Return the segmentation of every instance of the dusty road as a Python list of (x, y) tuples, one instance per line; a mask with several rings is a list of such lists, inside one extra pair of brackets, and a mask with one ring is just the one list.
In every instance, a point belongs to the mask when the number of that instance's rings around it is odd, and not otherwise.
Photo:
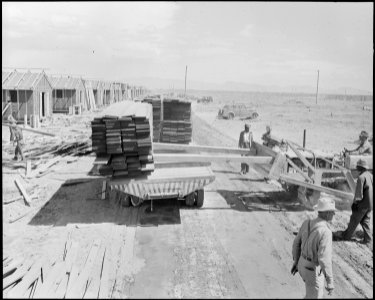
[[(105, 200), (99, 199), (103, 179), (89, 175), (94, 157), (89, 155), (69, 164), (61, 163), (55, 167), (55, 171), (42, 179), (29, 180), (28, 187), (38, 186), (42, 191), (37, 203), (33, 204), (36, 212), (10, 225), (3, 218), (3, 253), (26, 257), (43, 257), (52, 262), (63, 255), (65, 242), (70, 238), (79, 248), (74, 264), (81, 269), (95, 241), (105, 253), (104, 262), (109, 286), (103, 294), (108, 297), (121, 298), (300, 298), (304, 296), (303, 283), (299, 275), (291, 276), (290, 271), (292, 262), (291, 251), (294, 234), (306, 217), (315, 217), (315, 212), (307, 211), (296, 199), (295, 194), (285, 192), (279, 186), (265, 182), (264, 177), (268, 170), (263, 166), (255, 166), (246, 177), (239, 175), (239, 165), (224, 163), (211, 165), (217, 179), (205, 189), (205, 203), (201, 209), (192, 209), (176, 201), (157, 202), (154, 206), (155, 212), (150, 213), (148, 201), (138, 208), (126, 208), (118, 206), (112, 194)], [(352, 242), (334, 242), (335, 298), (373, 298), (373, 248)], [(223, 146), (232, 146), (235, 140), (213, 128), (196, 115), (193, 119), (193, 139), (196, 144)], [(332, 227), (343, 229), (350, 215), (346, 205), (340, 205), (344, 209), (338, 213)], [(87, 178), (87, 182), (71, 186), (61, 186), (73, 178)], [(3, 183), (11, 187), (13, 174), (3, 174)], [(22, 203), (17, 203), (18, 209), (22, 209)]]

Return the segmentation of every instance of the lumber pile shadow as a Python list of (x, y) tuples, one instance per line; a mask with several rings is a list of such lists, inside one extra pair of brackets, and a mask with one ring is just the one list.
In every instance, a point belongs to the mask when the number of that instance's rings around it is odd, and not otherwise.
[(47, 225), (58, 226), (65, 226), (72, 223), (77, 224), (90, 224), (111, 223), (119, 225), (134, 226), (154, 226), (176, 224), (181, 224), (180, 214), (178, 201), (174, 199), (154, 201), (153, 206), (153, 212), (150, 211), (150, 201), (145, 201), (141, 206), (135, 207), (124, 207), (119, 200), (119, 194), (107, 188), (105, 199), (102, 199), (102, 187), (103, 179), (80, 178), (65, 181), (49, 200), (44, 204), (30, 221), (28, 225), (39, 226)]

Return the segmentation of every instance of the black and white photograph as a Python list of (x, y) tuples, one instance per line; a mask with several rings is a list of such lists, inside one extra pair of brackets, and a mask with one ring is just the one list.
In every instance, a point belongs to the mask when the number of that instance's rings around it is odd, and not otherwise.
[(373, 298), (373, 124), (374, 2), (170, 1), (2, 1), (2, 209), (3, 299), (45, 298), (154, 299), (232, 299)]

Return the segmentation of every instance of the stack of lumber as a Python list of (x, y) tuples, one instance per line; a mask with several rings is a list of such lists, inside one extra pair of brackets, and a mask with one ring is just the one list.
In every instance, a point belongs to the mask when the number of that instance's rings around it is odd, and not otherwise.
[(105, 154), (106, 152), (106, 145), (105, 141), (106, 137), (106, 125), (101, 118), (93, 118), (95, 119), (91, 122), (92, 132), (92, 149), (98, 154)]
[(161, 123), (161, 99), (147, 98), (145, 98), (142, 102), (151, 104), (153, 109), (153, 140), (154, 142), (158, 142), (160, 141)]
[(191, 142), (192, 133), (191, 112), (191, 104), (190, 102), (174, 99), (163, 99), (163, 119), (161, 137), (161, 142), (173, 143), (177, 143), (186, 144)]
[[(151, 134), (153, 129), (150, 125), (152, 118), (151, 105), (131, 102), (121, 102), (106, 110), (106, 114), (101, 120), (105, 125), (105, 139), (101, 136), (102, 143), (105, 143), (106, 153), (100, 152), (95, 148), (97, 156), (105, 154), (110, 156), (109, 165), (101, 168), (100, 173), (104, 175), (111, 175), (115, 177), (120, 176), (136, 176), (154, 171), (154, 165)], [(102, 149), (105, 147), (101, 145)]]

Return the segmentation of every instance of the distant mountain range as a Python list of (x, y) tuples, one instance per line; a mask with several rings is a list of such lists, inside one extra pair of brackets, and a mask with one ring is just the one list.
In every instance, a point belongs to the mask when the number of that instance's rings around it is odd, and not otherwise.
[[(288, 86), (266, 85), (261, 85), (238, 82), (228, 81), (221, 84), (198, 81), (188, 80), (187, 83), (187, 90), (191, 89), (198, 90), (209, 90), (232, 91), (268, 92), (293, 93), (301, 93), (316, 94), (316, 87), (310, 86)], [(143, 77), (139, 78), (129, 78), (125, 80), (130, 84), (141, 85), (149, 89), (162, 89), (179, 90), (184, 89), (184, 80), (158, 78), (152, 77)], [(349, 87), (342, 87), (337, 89), (319, 89), (319, 93), (324, 94), (371, 95), (372, 95), (372, 91), (368, 91)]]

